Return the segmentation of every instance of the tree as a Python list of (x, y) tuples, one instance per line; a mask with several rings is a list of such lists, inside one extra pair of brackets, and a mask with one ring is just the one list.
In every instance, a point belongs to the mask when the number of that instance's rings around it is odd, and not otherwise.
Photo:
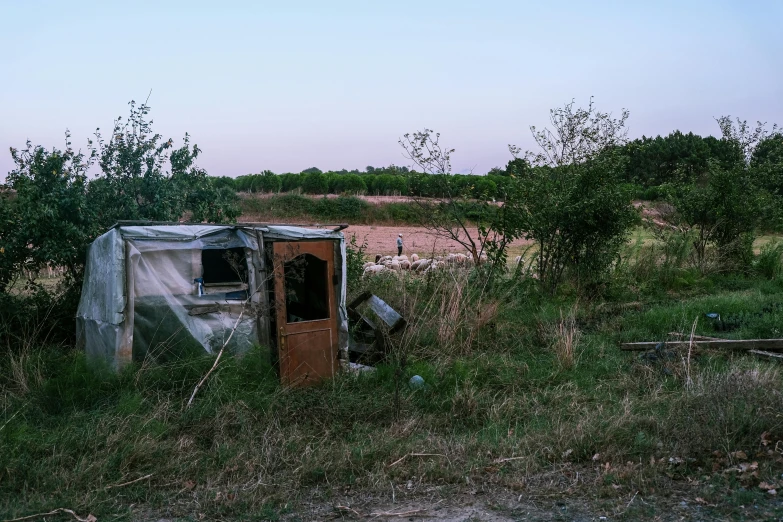
[(107, 227), (120, 220), (178, 221), (186, 211), (191, 211), (195, 220), (206, 220), (212, 222), (235, 219), (239, 212), (233, 191), (217, 188), (207, 181), (207, 173), (194, 165), (200, 151), (197, 145), (190, 146), (190, 136), (185, 134), (183, 146), (173, 151), (173, 139), (163, 140), (161, 135), (152, 131), (152, 121), (147, 119), (150, 109), (146, 104), (138, 106), (131, 100), (128, 120), (116, 119), (109, 140), (104, 139), (99, 128), (95, 133), (95, 140), (89, 142), (91, 153), (90, 158), (100, 166), (102, 176), (90, 185), (89, 202), (97, 212), (96, 218), (101, 227)]
[[(494, 267), (504, 264), (506, 257), (506, 247), (514, 238), (510, 230), (505, 227), (505, 215), (501, 209), (484, 201), (476, 202), (471, 201), (470, 186), (459, 190), (453, 182), (451, 171), (451, 154), (455, 151), (440, 144), (440, 134), (428, 129), (422, 131), (406, 134), (398, 141), (407, 157), (423, 170), (424, 176), (417, 178), (417, 182), (425, 179), (434, 184), (434, 199), (414, 198), (415, 202), (419, 205), (424, 226), (439, 235), (456, 242), (468, 250), (477, 266), (486, 255)], [(477, 209), (468, 221), (465, 209), (468, 202), (474, 203)], [(418, 194), (425, 194), (419, 189)]]
[(280, 191), (282, 187), (282, 182), (281, 177), (277, 176), (273, 172), (268, 170), (264, 170), (260, 177), (260, 187), (263, 192), (268, 193), (276, 193)]
[(314, 169), (317, 170), (305, 175), (303, 170), (301, 186), (304, 192), (310, 194), (327, 194), (329, 189), (328, 180), (318, 169)]
[[(146, 119), (150, 107), (131, 102), (129, 120), (116, 119), (109, 140), (104, 140), (99, 129), (89, 144), (89, 157), (73, 151), (67, 132), (65, 151), (34, 146), (29, 142), (24, 150), (10, 149), (16, 168), (8, 175), (8, 187), (14, 193), (6, 192), (0, 219), (0, 292), (23, 269), (33, 273), (46, 264), (66, 267), (69, 281), (79, 284), (89, 242), (119, 220), (138, 219), (176, 221), (189, 211), (192, 221), (232, 222), (239, 214), (235, 192), (231, 187), (219, 185), (194, 163), (200, 151), (197, 146), (190, 146), (188, 134), (180, 148), (173, 150), (173, 140), (163, 140), (161, 136), (152, 132), (152, 122)], [(87, 181), (87, 172), (96, 163), (100, 170), (95, 179)]]
[(13, 196), (7, 191), (2, 195), (4, 199), (0, 213), (0, 292), (4, 292), (11, 281), (24, 271), (33, 279), (40, 269), (48, 264), (67, 267), (69, 277), (79, 276), (89, 242), (101, 231), (94, 221), (95, 215), (87, 200), (87, 172), (91, 163), (82, 154), (72, 151), (70, 136), (66, 131), (66, 149), (62, 151), (55, 148), (49, 151), (28, 141), (25, 150), (10, 149), (15, 167), (8, 175), (7, 184), (15, 192)]
[[(731, 116), (722, 116), (716, 119), (722, 134), (724, 140), (735, 143), (740, 149), (746, 163), (750, 163), (753, 154), (756, 147), (768, 137), (770, 133), (766, 128), (767, 124), (757, 121), (755, 128), (751, 128), (745, 120), (736, 119), (736, 121), (732, 121)], [(773, 124), (771, 134), (775, 134), (778, 129), (777, 124)]]
[[(777, 133), (762, 140), (754, 150), (750, 161), (750, 165), (760, 185), (777, 198), (783, 198), (783, 134)], [(777, 205), (778, 212), (782, 206), (778, 200)]]
[(731, 170), (723, 169), (717, 161), (711, 161), (709, 172), (696, 183), (676, 185), (668, 199), (673, 205), (671, 214), (662, 216), (665, 220), (685, 233), (693, 234), (694, 238), (693, 244), (697, 267), (704, 272), (707, 265), (707, 247), (711, 244), (716, 246), (721, 256), (723, 264), (733, 265), (738, 261), (746, 265), (752, 257), (753, 233), (761, 218), (764, 205), (764, 195), (759, 190), (752, 172), (743, 166), (736, 166)]
[[(518, 234), (534, 241), (537, 246), (537, 273), (543, 286), (554, 294), (567, 270), (572, 270), (579, 283), (598, 283), (616, 258), (630, 228), (638, 218), (631, 201), (631, 196), (620, 182), (625, 159), (617, 148), (625, 142), (628, 111), (623, 110), (620, 119), (613, 119), (609, 114), (596, 111), (591, 100), (588, 109), (574, 109), (574, 101), (549, 112), (552, 129), (530, 128), (540, 150), (526, 153), (525, 158), (534, 165), (523, 177), (515, 178), (508, 192), (504, 206), (513, 221)], [(521, 150), (510, 145), (510, 152), (517, 158)]]

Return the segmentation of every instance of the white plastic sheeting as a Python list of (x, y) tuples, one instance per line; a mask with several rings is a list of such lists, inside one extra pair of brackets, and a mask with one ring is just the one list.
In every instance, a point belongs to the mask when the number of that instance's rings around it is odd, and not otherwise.
[[(131, 359), (140, 360), (150, 356), (157, 360), (198, 353), (215, 353), (232, 335), (227, 349), (235, 353), (242, 353), (268, 336), (259, 335), (258, 327), (268, 327), (270, 321), (257, 321), (257, 314), (270, 314), (269, 310), (248, 306), (247, 297), (252, 295), (253, 274), (264, 269), (263, 245), (270, 241), (331, 240), (339, 243), (339, 258), (335, 268), (341, 276), (338, 304), (338, 327), (339, 349), (347, 360), (348, 326), (346, 308), (346, 292), (345, 241), (342, 233), (324, 229), (311, 229), (293, 226), (152, 225), (148, 226), (117, 226), (95, 240), (89, 250), (84, 283), (77, 313), (77, 337), (91, 357), (104, 359), (117, 368)], [(246, 266), (251, 277), (247, 280), (209, 286), (201, 296), (194, 280), (204, 275), (202, 250), (221, 249), (243, 254), (238, 264)]]

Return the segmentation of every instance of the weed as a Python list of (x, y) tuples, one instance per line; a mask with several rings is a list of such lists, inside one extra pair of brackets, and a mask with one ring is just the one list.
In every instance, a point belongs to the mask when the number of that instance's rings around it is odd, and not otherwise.
[(783, 273), (783, 242), (773, 241), (762, 246), (760, 252), (755, 261), (754, 268), (755, 272), (760, 276), (767, 279), (779, 279)]

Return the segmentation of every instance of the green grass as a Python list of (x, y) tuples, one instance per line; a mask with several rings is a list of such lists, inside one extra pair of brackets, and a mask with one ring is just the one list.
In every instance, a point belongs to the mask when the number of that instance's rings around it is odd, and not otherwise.
[[(779, 480), (783, 465), (772, 449), (783, 436), (781, 372), (777, 365), (740, 355), (703, 354), (686, 366), (684, 358), (647, 362), (637, 354), (618, 351), (618, 341), (663, 341), (670, 331), (687, 332), (698, 317), (697, 333), (735, 338), (777, 336), (783, 320), (783, 283), (736, 276), (704, 277), (683, 291), (613, 290), (604, 299), (578, 300), (567, 290), (556, 298), (540, 294), (529, 280), (505, 280), (486, 290), (467, 274), (443, 274), (430, 278), (374, 278), (363, 283), (410, 319), (409, 331), (395, 343), (395, 353), (405, 354), (399, 410), (395, 401), (395, 365), (381, 365), (372, 375), (341, 375), (314, 388), (282, 390), (265, 349), (222, 362), (189, 409), (184, 406), (195, 385), (213, 363), (208, 356), (158, 366), (133, 366), (118, 375), (88, 364), (83, 355), (65, 346), (9, 351), (0, 367), (0, 520), (63, 507), (105, 518), (136, 519), (144, 512), (173, 516), (278, 520), (307, 497), (326, 502), (344, 488), (370, 495), (415, 478), (435, 487), (461, 488), (469, 481), (493, 488), (525, 488), (529, 495), (551, 492), (551, 474), (578, 471), (591, 479), (575, 491), (588, 498), (627, 503), (633, 490), (663, 497), (694, 480), (712, 487), (713, 497), (700, 493), (710, 503), (731, 495), (733, 504), (766, 499), (756, 493), (758, 482)], [(573, 308), (574, 324), (582, 333), (571, 368), (560, 364), (554, 350), (558, 321)], [(705, 311), (738, 318), (734, 331), (717, 333), (704, 317)], [(759, 463), (755, 477), (725, 471), (752, 460)], [(428, 383), (424, 390), (410, 390), (404, 383), (416, 373)], [(622, 517), (647, 516), (641, 503), (628, 509)], [(671, 457), (683, 459), (683, 464), (670, 464)], [(742, 450), (748, 458), (731, 457)]]

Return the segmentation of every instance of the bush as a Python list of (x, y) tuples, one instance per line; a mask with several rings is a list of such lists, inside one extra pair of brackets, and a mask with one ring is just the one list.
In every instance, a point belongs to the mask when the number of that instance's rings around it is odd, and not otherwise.
[(366, 239), (359, 245), (355, 234), (352, 234), (346, 245), (346, 259), (347, 281), (348, 293), (350, 294), (356, 290), (359, 286), (360, 279), (363, 274), (363, 265), (366, 261), (365, 254), (368, 244)]
[(324, 219), (354, 221), (361, 220), (372, 206), (365, 201), (355, 196), (340, 196), (336, 198), (328, 198), (324, 197), (316, 202), (313, 208), (314, 213), (319, 217)]
[(542, 283), (553, 293), (566, 275), (572, 275), (578, 283), (589, 286), (605, 279), (610, 268), (617, 258), (631, 228), (640, 219), (631, 202), (631, 196), (618, 181), (618, 157), (605, 155), (585, 163), (555, 167), (535, 167), (526, 179), (517, 181), (506, 203), (507, 210), (517, 227), (526, 238), (534, 240), (538, 248), (536, 269)]
[(713, 244), (718, 248), (721, 262), (724, 268), (735, 269), (745, 269), (752, 260), (752, 249), (753, 235), (760, 220), (764, 199), (764, 195), (756, 185), (752, 172), (742, 166), (729, 170), (724, 169), (714, 162), (710, 162), (710, 170), (706, 177), (697, 183), (674, 186), (669, 198), (676, 211), (666, 217), (668, 221), (685, 229), (695, 230), (698, 234), (694, 244), (697, 263), (701, 270), (705, 270), (707, 249), (708, 245)]

